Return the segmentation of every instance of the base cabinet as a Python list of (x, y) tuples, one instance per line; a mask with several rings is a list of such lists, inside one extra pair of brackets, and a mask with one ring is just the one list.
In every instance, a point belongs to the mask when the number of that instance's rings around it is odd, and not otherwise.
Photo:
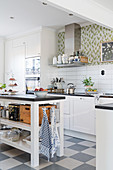
[(69, 130), (70, 128), (70, 97), (67, 97), (65, 102), (64, 100), (64, 129), (65, 129)]
[(66, 99), (64, 102), (64, 112), (63, 110), (64, 116), (64, 130), (66, 130), (68, 131), (68, 135), (71, 134), (73, 136), (71, 132), (71, 131), (75, 132), (79, 132), (90, 135), (96, 135), (96, 120), (95, 105), (95, 101), (94, 97), (85, 97), (73, 96), (69, 96), (65, 95)]
[(69, 130), (70, 130), (83, 133), (94, 135), (96, 134), (96, 124), (95, 107), (94, 98), (89, 97), (85, 97), (69, 96), (65, 102), (64, 103), (64, 129)]
[(64, 129), (65, 129), (69, 130), (70, 128), (70, 115), (65, 115), (64, 113)]
[(76, 97), (78, 98), (73, 99), (73, 113), (71, 113), (72, 116), (70, 118), (70, 130), (78, 131), (83, 133), (94, 134), (95, 121), (94, 116), (95, 109), (94, 104), (94, 100), (90, 98), (80, 97)]

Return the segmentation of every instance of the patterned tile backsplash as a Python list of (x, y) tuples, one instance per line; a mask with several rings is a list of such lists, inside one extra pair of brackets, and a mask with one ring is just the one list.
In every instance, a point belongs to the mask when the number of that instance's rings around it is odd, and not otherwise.
[[(109, 41), (113, 40), (113, 31), (107, 28), (100, 26), (96, 24), (92, 24), (94, 25), (89, 25), (81, 28), (81, 49), (85, 56), (87, 56), (89, 60), (89, 63), (91, 63), (91, 65), (100, 64), (101, 58), (101, 54), (100, 50), (101, 46), (101, 42), (108, 41)], [(62, 54), (65, 53), (65, 32), (59, 32), (58, 35), (58, 54)]]
[(59, 33), (58, 34), (58, 55), (61, 54), (61, 55), (65, 53), (65, 32), (61, 32)]
[[(82, 80), (86, 77), (87, 77), (91, 76), (93, 81), (95, 82), (94, 87), (98, 89), (99, 92), (108, 92), (113, 93), (113, 64), (111, 63), (104, 64), (100, 63), (101, 56), (100, 55), (100, 43), (103, 41), (113, 40), (113, 31), (104, 27), (94, 24), (95, 25), (91, 25), (83, 27), (82, 26), (81, 33), (81, 48), (85, 55), (88, 56), (90, 65), (89, 65), (82, 67), (61, 68), (51, 68), (49, 72), (49, 76), (50, 80), (55, 77), (64, 77), (64, 79), (66, 83), (66, 85), (71, 82), (75, 84), (76, 86), (76, 91), (80, 92), (84, 92), (84, 87), (82, 83)], [(64, 40), (65, 36), (65, 32), (60, 32), (58, 35), (58, 54), (63, 54), (65, 50)], [(101, 70), (105, 70), (105, 75), (102, 76), (101, 74)]]
[(81, 49), (85, 55), (86, 56), (88, 57), (89, 61), (89, 63), (94, 64), (92, 65), (99, 64), (100, 64), (101, 58), (101, 51), (100, 53), (101, 46), (101, 42), (108, 41), (109, 41), (113, 40), (113, 31), (111, 31), (111, 30), (101, 26), (95, 24), (93, 25), (86, 26), (81, 28)]

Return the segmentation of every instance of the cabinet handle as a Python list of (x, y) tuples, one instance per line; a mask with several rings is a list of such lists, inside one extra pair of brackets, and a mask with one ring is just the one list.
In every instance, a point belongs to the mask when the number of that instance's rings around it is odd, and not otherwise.
[(30, 110), (30, 108), (25, 108), (25, 110)]
[(83, 98), (80, 98), (81, 101)]

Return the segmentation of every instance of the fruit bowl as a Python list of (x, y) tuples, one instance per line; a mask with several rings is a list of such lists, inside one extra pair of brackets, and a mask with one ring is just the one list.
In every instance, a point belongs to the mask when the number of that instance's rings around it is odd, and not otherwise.
[(48, 92), (49, 91), (34, 91), (34, 94), (38, 97), (46, 97)]

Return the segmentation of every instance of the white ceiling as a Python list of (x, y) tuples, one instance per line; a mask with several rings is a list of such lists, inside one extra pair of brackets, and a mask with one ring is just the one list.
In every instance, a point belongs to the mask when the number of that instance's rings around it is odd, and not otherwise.
[(103, 6), (103, 7), (107, 8), (112, 11), (113, 11), (113, 0), (92, 0), (95, 2)]
[[(46, 26), (58, 29), (59, 28), (60, 28), (67, 24), (74, 23), (83, 23), (88, 21), (75, 16), (70, 17), (67, 13), (49, 5), (45, 6), (38, 0), (0, 0), (0, 36), (9, 36), (15, 34), (21, 33), (27, 31), (38, 28), (40, 26)], [(11, 20), (10, 17), (13, 16), (15, 17), (14, 20)]]

